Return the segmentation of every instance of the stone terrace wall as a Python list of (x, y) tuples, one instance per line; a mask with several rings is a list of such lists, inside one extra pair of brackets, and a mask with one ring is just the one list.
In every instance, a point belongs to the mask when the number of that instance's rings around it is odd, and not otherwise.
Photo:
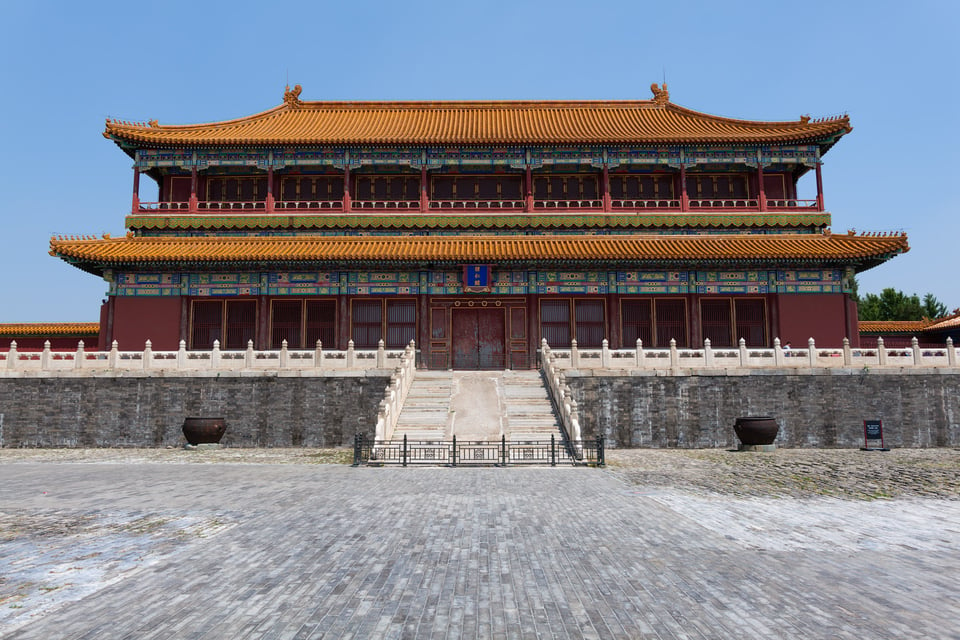
[(359, 373), (352, 375), (301, 377), (259, 376), (207, 377), (185, 376), (131, 377), (52, 377), (0, 379), (0, 445), (7, 447), (44, 447), (179, 446), (186, 443), (181, 431), (184, 416), (226, 417), (227, 430), (222, 442), (225, 446), (299, 446), (326, 447), (352, 445), (355, 432), (373, 438), (378, 406), (390, 381), (389, 375)]
[(863, 419), (883, 419), (884, 444), (891, 447), (925, 447), (960, 446), (960, 369), (946, 369), (930, 372), (835, 370), (800, 373), (793, 371), (765, 371), (734, 375), (715, 374), (641, 375), (605, 370), (600, 376), (585, 370), (565, 370), (567, 384), (578, 405), (583, 438), (604, 434), (611, 447), (735, 447), (738, 443), (732, 427), (738, 416), (767, 415), (777, 418), (781, 428), (776, 444), (786, 447), (863, 447)]

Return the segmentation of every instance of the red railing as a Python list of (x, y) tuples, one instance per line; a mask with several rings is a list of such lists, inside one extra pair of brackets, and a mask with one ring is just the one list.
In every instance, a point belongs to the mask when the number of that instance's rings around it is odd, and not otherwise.
[(603, 209), (603, 204), (602, 200), (534, 200), (534, 209)]
[(429, 209), (438, 209), (442, 210), (449, 209), (497, 210), (522, 210), (524, 206), (523, 201), (505, 200), (431, 200), (429, 203)]
[[(614, 212), (636, 210), (670, 210), (675, 212), (712, 210), (717, 211), (760, 211), (759, 200), (754, 198), (740, 199), (689, 199), (686, 210), (682, 206), (682, 201), (678, 199), (618, 199), (610, 201), (610, 210)], [(138, 202), (133, 213), (146, 214), (163, 214), (169, 212), (198, 213), (216, 211), (245, 212), (262, 212), (267, 210), (267, 203), (263, 201), (199, 201), (193, 209), (190, 202)], [(526, 205), (523, 200), (447, 200), (430, 200), (427, 207), (431, 210), (523, 211)], [(603, 200), (533, 200), (533, 210), (540, 212), (549, 210), (562, 211), (577, 210), (604, 211)], [(318, 201), (275, 201), (272, 206), (273, 211), (341, 211), (344, 203), (340, 200)], [(394, 210), (415, 211), (420, 209), (421, 203), (417, 200), (353, 200), (351, 206), (352, 210), (359, 211), (376, 210)], [(766, 199), (766, 211), (821, 211), (818, 199), (788, 199)]]
[(614, 209), (680, 209), (681, 201), (676, 199), (643, 199), (641, 200), (611, 200), (611, 207)]
[(818, 211), (818, 201), (815, 199), (767, 199), (767, 210), (791, 210), (800, 209)]

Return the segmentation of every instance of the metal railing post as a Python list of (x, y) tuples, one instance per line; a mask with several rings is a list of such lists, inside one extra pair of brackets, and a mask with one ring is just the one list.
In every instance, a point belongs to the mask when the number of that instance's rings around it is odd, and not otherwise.
[(451, 460), (451, 465), (456, 468), (457, 463), (456, 458), (457, 460), (457, 452), (456, 435), (453, 435), (452, 439)]
[(551, 433), (551, 466), (556, 466), (556, 458), (555, 439), (555, 435)]
[(407, 466), (407, 436), (405, 433), (403, 437), (402, 454), (402, 466), (405, 467)]
[(597, 459), (596, 466), (605, 466), (604, 438), (602, 435), (598, 435), (596, 439), (597, 443)]
[(501, 435), (501, 465), (506, 467), (508, 463), (507, 456), (505, 435)]
[(362, 456), (363, 435), (360, 433), (356, 433), (354, 439), (354, 454), (353, 465), (354, 467), (359, 466), (361, 462)]

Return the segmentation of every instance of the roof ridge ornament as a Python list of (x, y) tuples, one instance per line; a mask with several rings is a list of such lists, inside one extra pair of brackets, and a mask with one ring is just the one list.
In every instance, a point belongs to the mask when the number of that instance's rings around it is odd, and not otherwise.
[(302, 86), (297, 83), (292, 91), (288, 85), (286, 85), (283, 100), (285, 104), (292, 108), (298, 108), (302, 106), (302, 103), (299, 97), (302, 91)]
[(652, 83), (650, 88), (653, 94), (653, 103), (659, 107), (666, 106), (669, 102), (669, 94), (666, 81), (661, 86), (656, 83)]

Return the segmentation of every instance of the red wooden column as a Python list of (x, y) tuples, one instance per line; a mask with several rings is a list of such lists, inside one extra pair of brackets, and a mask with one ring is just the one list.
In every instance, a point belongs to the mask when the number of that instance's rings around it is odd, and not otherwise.
[(525, 201), (524, 210), (531, 213), (534, 209), (533, 193), (532, 174), (532, 169), (528, 166), (525, 171), (525, 179), (524, 183), (525, 197)]
[(604, 165), (602, 171), (602, 194), (603, 212), (610, 212), (612, 209), (612, 202), (610, 193), (609, 172), (607, 165)]
[(687, 188), (685, 164), (681, 164), (680, 169), (680, 191), (681, 211), (688, 211), (689, 207), (689, 198)]
[(343, 196), (342, 207), (344, 212), (349, 212), (351, 209), (350, 177), (349, 166), (345, 165), (344, 170), (344, 175)]
[(274, 210), (275, 200), (273, 194), (274, 187), (273, 172), (273, 168), (269, 166), (267, 174), (267, 192), (265, 202), (265, 207), (267, 212), (273, 212)]
[(132, 206), (132, 213), (136, 214), (138, 211), (140, 202), (139, 199), (139, 189), (140, 173), (138, 168), (134, 166), (134, 179), (133, 183)]
[(427, 170), (425, 166), (421, 168), (420, 189), (420, 212), (427, 213), (429, 208), (429, 202), (427, 186), (428, 186), (427, 179)]
[(817, 207), (818, 211), (823, 211), (824, 209), (823, 191), (822, 184), (821, 164), (819, 161), (816, 165), (816, 169)]
[(196, 167), (191, 168), (191, 191), (189, 199), (188, 206), (190, 212), (196, 212), (198, 208), (197, 188), (198, 176)]
[(762, 164), (758, 162), (758, 182), (759, 204), (759, 211), (766, 211), (767, 207), (764, 183), (764, 176)]

